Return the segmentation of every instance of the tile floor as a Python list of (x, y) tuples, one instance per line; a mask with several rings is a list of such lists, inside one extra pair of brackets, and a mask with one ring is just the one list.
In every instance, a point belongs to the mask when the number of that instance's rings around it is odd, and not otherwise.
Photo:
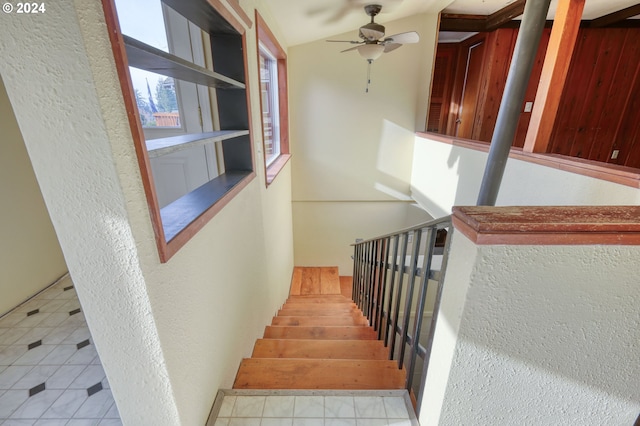
[(114, 426), (122, 424), (98, 355), (94, 346), (71, 279), (67, 276), (58, 282), (0, 318), (0, 425), (13, 426)]
[(406, 391), (242, 391), (224, 390), (219, 393), (208, 426), (359, 426), (407, 426), (418, 425)]

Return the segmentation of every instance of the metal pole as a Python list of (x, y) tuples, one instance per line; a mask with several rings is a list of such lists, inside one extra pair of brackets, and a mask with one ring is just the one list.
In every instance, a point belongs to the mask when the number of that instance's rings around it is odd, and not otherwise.
[(525, 7), (500, 107), (480, 190), (477, 205), (486, 205), (491, 206), (495, 204), (511, 146), (517, 129), (517, 125), (529, 80), (551, 0), (527, 0)]

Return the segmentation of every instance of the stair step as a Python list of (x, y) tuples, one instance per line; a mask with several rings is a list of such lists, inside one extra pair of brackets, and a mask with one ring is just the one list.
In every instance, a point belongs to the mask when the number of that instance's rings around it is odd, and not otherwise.
[(290, 295), (308, 295), (341, 294), (340, 281), (337, 267), (295, 267), (293, 275)]
[(375, 340), (301, 340), (279, 339), (258, 339), (254, 347), (252, 358), (293, 358), (316, 359), (339, 359), (384, 360), (388, 360), (388, 350), (381, 341)]
[(278, 311), (278, 316), (336, 316), (355, 315), (362, 316), (362, 313), (359, 309), (353, 308), (349, 309), (333, 309), (329, 310), (325, 309), (324, 310), (318, 309), (282, 309)]
[(289, 359), (252, 358), (243, 360), (238, 371), (234, 385), (234, 389), (400, 389), (404, 389), (405, 374), (404, 370), (399, 370), (395, 361), (381, 360), (341, 360)]
[(274, 317), (271, 324), (275, 326), (369, 326), (368, 320), (360, 315), (354, 316), (342, 315), (340, 316), (325, 317), (319, 316), (292, 316)]
[(353, 300), (347, 298), (341, 295), (290, 295), (286, 302), (309, 303), (343, 303), (341, 302), (353, 303)]
[(371, 327), (353, 326), (330, 326), (326, 327), (320, 326), (267, 326), (265, 329), (264, 338), (283, 339), (307, 339), (346, 340), (373, 340), (377, 339), (377, 334)]
[(332, 303), (300, 303), (295, 301), (293, 302), (287, 302), (282, 306), (281, 310), (294, 310), (298, 309), (313, 310), (322, 310), (329, 309), (327, 310), (340, 309), (357, 309), (357, 305), (353, 302), (349, 303), (348, 302)]

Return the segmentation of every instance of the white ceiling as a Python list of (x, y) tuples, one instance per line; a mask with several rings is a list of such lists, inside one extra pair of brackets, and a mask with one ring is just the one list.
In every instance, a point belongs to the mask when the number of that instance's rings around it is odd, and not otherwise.
[[(357, 29), (370, 20), (363, 10), (364, 5), (373, 3), (382, 5), (382, 11), (375, 21), (383, 24), (390, 21), (425, 12), (438, 13), (444, 8), (444, 12), (453, 13), (489, 15), (516, 0), (353, 0), (265, 0), (278, 24), (287, 44), (291, 46), (326, 38), (354, 30), (354, 39), (357, 39)], [(636, 4), (638, 0), (586, 0), (583, 19), (594, 19)], [(553, 19), (558, 0), (552, 0), (548, 18)]]

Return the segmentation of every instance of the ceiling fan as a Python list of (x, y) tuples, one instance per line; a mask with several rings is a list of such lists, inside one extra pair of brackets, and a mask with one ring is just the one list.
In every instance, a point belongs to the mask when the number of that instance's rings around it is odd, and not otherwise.
[(375, 22), (374, 17), (380, 13), (382, 6), (378, 4), (371, 4), (364, 6), (365, 13), (371, 17), (371, 21), (360, 27), (359, 32), (360, 41), (336, 40), (326, 40), (329, 42), (345, 42), (359, 45), (342, 51), (341, 53), (355, 50), (371, 64), (372, 61), (379, 58), (383, 54), (394, 50), (405, 44), (415, 43), (419, 42), (419, 37), (418, 33), (414, 31), (397, 34), (383, 38), (385, 34), (385, 27)]

